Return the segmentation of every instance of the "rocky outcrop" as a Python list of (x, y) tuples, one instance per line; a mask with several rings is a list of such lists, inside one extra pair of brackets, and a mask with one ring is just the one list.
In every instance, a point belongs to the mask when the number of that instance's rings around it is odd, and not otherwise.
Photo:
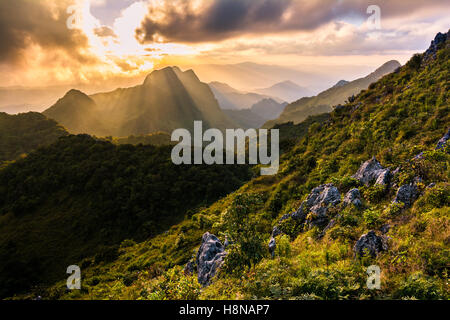
[(203, 235), (201, 245), (199, 249), (196, 257), (196, 261), (198, 273), (198, 282), (204, 286), (207, 286), (220, 268), (223, 264), (226, 254), (225, 248), (216, 236), (208, 232)]
[(436, 54), (439, 49), (439, 46), (447, 41), (447, 40), (450, 36), (450, 30), (448, 33), (444, 33), (444, 34), (440, 32), (436, 35), (434, 41), (433, 39), (430, 46), (427, 50), (424, 55), (425, 60), (434, 59), (436, 58)]
[(343, 200), (344, 205), (353, 205), (357, 207), (361, 207), (362, 206), (361, 197), (359, 190), (360, 189), (355, 188), (349, 191), (348, 191)]
[[(304, 221), (311, 226), (315, 226), (324, 227), (328, 222), (328, 217), (327, 213), (330, 206), (335, 206), (339, 204), (341, 200), (339, 190), (332, 184), (325, 184), (327, 185), (322, 185), (313, 189), (306, 199), (301, 205), (300, 208), (291, 216), (295, 219), (303, 220)], [(309, 212), (314, 214), (308, 218), (307, 217)]]
[(419, 194), (418, 189), (414, 181), (412, 183), (401, 186), (397, 191), (396, 196), (393, 202), (396, 203), (404, 203), (406, 208), (411, 206), (413, 203), (417, 198)]
[(374, 182), (377, 184), (388, 185), (391, 175), (390, 170), (383, 167), (374, 156), (373, 158), (363, 163), (356, 173), (353, 177), (361, 182), (367, 186)]
[(437, 145), (436, 150), (439, 150), (444, 149), (447, 144), (447, 142), (450, 138), (450, 127), (447, 132), (439, 141)]
[(375, 258), (379, 253), (388, 249), (387, 238), (384, 236), (377, 236), (374, 231), (370, 231), (366, 234), (362, 235), (356, 243), (353, 249), (356, 256), (360, 257), (369, 255)]

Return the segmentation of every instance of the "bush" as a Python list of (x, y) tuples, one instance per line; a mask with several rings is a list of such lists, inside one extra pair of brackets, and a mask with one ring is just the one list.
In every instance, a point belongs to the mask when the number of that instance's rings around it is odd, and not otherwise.
[(422, 300), (426, 300), (447, 299), (447, 298), (442, 289), (441, 286), (437, 280), (430, 277), (425, 277), (422, 273), (418, 272), (409, 276), (407, 280), (398, 288), (394, 294), (394, 298), (414, 298)]

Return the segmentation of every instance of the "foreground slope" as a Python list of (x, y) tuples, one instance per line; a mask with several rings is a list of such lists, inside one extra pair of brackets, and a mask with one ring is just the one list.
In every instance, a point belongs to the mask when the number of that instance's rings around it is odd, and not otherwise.
[[(295, 135), (284, 144), (280, 170), (277, 175), (255, 178), (236, 191), (207, 208), (196, 211), (181, 223), (172, 227), (167, 233), (140, 243), (124, 241), (111, 261), (98, 261), (92, 256), (83, 262), (83, 291), (65, 292), (65, 280), (42, 290), (30, 291), (25, 297), (33, 298), (38, 294), (51, 299), (379, 299), (449, 299), (448, 274), (450, 223), (450, 159), (448, 143), (450, 123), (449, 96), (450, 45), (448, 34), (441, 34), (425, 54), (415, 56), (404, 67), (384, 77), (356, 96), (354, 100), (326, 115), (318, 116), (298, 125), (286, 124), (279, 127), (283, 136)], [(227, 254), (219, 274), (204, 288), (198, 283), (195, 263), (182, 270), (202, 241), (202, 236), (206, 231), (216, 234), (224, 244), (226, 235), (230, 244), (226, 249)], [(326, 229), (319, 225), (308, 227), (293, 220), (291, 213), (297, 212), (312, 190), (326, 183), (332, 183), (341, 196), (339, 205), (327, 207), (326, 222), (335, 221)], [(352, 177), (358, 172), (362, 164), (374, 156), (393, 176), (386, 185), (365, 184)], [(376, 256), (355, 256), (354, 247), (363, 234), (380, 236), (384, 233), (387, 242)], [(366, 286), (368, 265), (378, 265), (382, 273), (380, 290), (369, 290)], [(342, 206), (344, 193), (357, 187), (361, 194), (360, 206)], [(415, 184), (416, 196), (407, 204), (399, 200), (398, 191)], [(273, 259), (267, 248), (274, 226), (280, 226), (284, 234), (275, 236), (276, 246)], [(314, 222), (315, 215), (312, 210), (305, 218)]]
[(118, 136), (143, 135), (160, 131), (169, 132), (179, 128), (192, 129), (194, 120), (202, 120), (205, 127), (211, 127), (221, 129), (232, 128), (236, 126), (221, 110), (208, 85), (200, 82), (196, 75), (190, 70), (183, 72), (178, 67), (168, 67), (153, 72), (146, 78), (143, 84), (132, 88), (118, 89), (112, 92), (95, 94), (88, 96), (79, 91), (73, 90), (69, 92), (53, 106), (44, 111), (44, 115), (54, 119), (67, 128), (69, 132), (76, 134), (81, 133), (93, 134), (99, 136)]

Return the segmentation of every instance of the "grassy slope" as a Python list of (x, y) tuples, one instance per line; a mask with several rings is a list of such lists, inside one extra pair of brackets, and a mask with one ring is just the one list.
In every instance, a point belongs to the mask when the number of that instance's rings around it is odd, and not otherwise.
[[(449, 251), (449, 195), (450, 155), (442, 151), (431, 151), (450, 126), (449, 99), (450, 49), (439, 51), (437, 61), (420, 66), (415, 58), (398, 72), (388, 75), (359, 94), (354, 101), (331, 113), (330, 119), (310, 125), (305, 135), (282, 155), (279, 175), (255, 178), (237, 191), (171, 228), (168, 233), (138, 244), (128, 241), (123, 242), (115, 261), (97, 263), (91, 259), (82, 263), (83, 290), (66, 293), (64, 281), (30, 295), (41, 294), (46, 298), (79, 299), (213, 299), (221, 298), (240, 299), (264, 298), (282, 299), (342, 299), (391, 298), (448, 299), (447, 271)], [(316, 239), (320, 230), (315, 229), (278, 238), (278, 247), (275, 259), (270, 259), (268, 252), (250, 267), (236, 266), (239, 273), (228, 272), (226, 268), (211, 286), (201, 290), (193, 276), (184, 276), (180, 267), (188, 260), (199, 243), (203, 232), (210, 231), (222, 237), (227, 229), (227, 214), (236, 209), (236, 201), (240, 195), (254, 196), (262, 200), (250, 206), (250, 214), (243, 223), (250, 223), (262, 246), (267, 244), (272, 227), (280, 216), (297, 208), (312, 188), (326, 182), (334, 182), (343, 194), (354, 182), (348, 177), (355, 173), (361, 163), (375, 155), (385, 166), (393, 169), (400, 166), (402, 170), (395, 182), (399, 185), (407, 183), (420, 174), (424, 179), (420, 186), (422, 194), (411, 209), (399, 211), (389, 205), (395, 193), (393, 189), (384, 194), (374, 187), (362, 188), (364, 206), (362, 210), (340, 208), (338, 223), (320, 240)], [(387, 223), (393, 226), (389, 234), (389, 250), (374, 259), (354, 259), (352, 248), (359, 235)], [(378, 291), (367, 290), (365, 265), (378, 264), (382, 271), (382, 289)], [(416, 162), (409, 160), (422, 151), (426, 151), (424, 159)], [(434, 188), (426, 189), (426, 185), (432, 182), (438, 183)]]

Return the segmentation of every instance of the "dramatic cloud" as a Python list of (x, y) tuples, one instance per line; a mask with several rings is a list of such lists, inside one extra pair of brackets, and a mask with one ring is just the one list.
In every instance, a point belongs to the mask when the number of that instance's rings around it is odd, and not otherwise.
[[(366, 11), (369, 5), (374, 4), (373, 1), (357, 0), (338, 1), (334, 0), (199, 0), (192, 1), (183, 0), (156, 0), (148, 2), (149, 11), (140, 28), (136, 30), (136, 36), (143, 43), (159, 42), (163, 41), (168, 42), (174, 41), (188, 43), (219, 41), (247, 34), (279, 33), (289, 31), (311, 31), (332, 21), (345, 20), (362, 20), (367, 19)], [(377, 2), (382, 9), (382, 15), (386, 18), (409, 15), (424, 8), (428, 10), (438, 7), (445, 7), (450, 8), (448, 1), (438, 0), (427, 0), (394, 1), (382, 0)]]
[(8, 62), (15, 63), (20, 62), (31, 46), (38, 46), (45, 49), (55, 49), (64, 51), (64, 53), (82, 62), (86, 62), (87, 57), (82, 56), (80, 50), (87, 46), (87, 38), (78, 30), (69, 30), (66, 26), (66, 22), (68, 18), (67, 8), (75, 2), (68, 0), (59, 0), (57, 1), (45, 0), (36, 1), (32, 0), (0, 0), (0, 62)]

